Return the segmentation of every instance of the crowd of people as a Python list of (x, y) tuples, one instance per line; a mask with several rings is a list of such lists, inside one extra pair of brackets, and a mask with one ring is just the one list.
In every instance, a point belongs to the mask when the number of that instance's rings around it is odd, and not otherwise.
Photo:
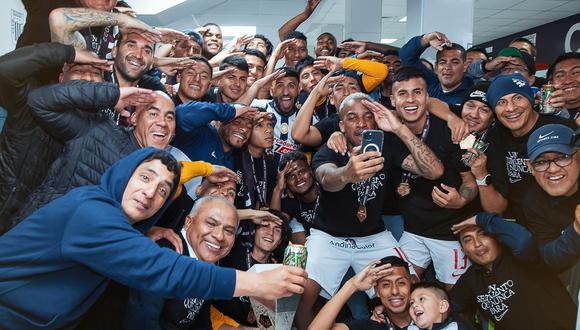
[[(184, 31), (152, 27), (142, 22), (126, 2), (113, 0), (63, 0), (40, 2), (23, 1), (29, 15), (15, 50), (0, 57), (0, 104), (8, 113), (0, 138), (0, 328), (15, 329), (253, 329), (273, 324), (267, 315), (254, 315), (249, 297), (270, 300), (301, 294), (294, 320), (296, 329), (574, 329), (577, 321), (580, 280), (580, 52), (566, 52), (552, 61), (545, 77), (536, 76), (536, 45), (524, 38), (516, 38), (492, 59), (483, 48), (463, 48), (438, 31), (412, 37), (401, 49), (379, 43), (348, 39), (340, 42), (329, 32), (316, 38), (313, 57), (308, 54), (308, 38), (298, 29), (315, 11), (321, 0), (308, 0), (305, 9), (279, 27), (279, 42), (260, 34), (238, 36), (225, 45), (219, 24), (210, 23)], [(288, 244), (305, 245), (307, 252), (306, 268), (283, 266), (264, 272), (247, 272), (255, 264), (281, 264)], [(372, 149), (362, 148), (369, 134), (381, 137)], [(421, 57), (430, 46), (437, 51), (434, 63)]]

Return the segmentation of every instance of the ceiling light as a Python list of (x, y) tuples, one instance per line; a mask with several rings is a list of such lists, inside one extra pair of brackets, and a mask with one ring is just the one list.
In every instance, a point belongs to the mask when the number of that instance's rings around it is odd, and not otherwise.
[(407, 22), (407, 16), (405, 16), (403, 17), (398, 21), (401, 22)]
[(379, 41), (383, 44), (389, 44), (393, 43), (399, 39), (396, 38), (384, 38)]

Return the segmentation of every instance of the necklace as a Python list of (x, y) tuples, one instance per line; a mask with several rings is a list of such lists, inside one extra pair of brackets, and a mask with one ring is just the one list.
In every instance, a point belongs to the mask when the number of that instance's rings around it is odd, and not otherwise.
[(254, 157), (250, 154), (250, 158), (252, 165), (252, 173), (257, 194), (257, 198), (261, 206), (267, 206), (266, 199), (267, 176), (267, 174), (265, 155), (262, 155), (263, 177), (262, 176), (263, 181), (259, 182), (256, 175), (256, 170), (254, 162)]

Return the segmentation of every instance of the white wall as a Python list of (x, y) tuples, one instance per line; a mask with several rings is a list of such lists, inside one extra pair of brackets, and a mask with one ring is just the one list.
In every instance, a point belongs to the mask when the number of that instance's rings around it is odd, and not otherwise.
[(26, 17), (26, 12), (20, 0), (3, 0), (1, 5), (3, 10), (0, 10), (0, 54), (4, 54), (11, 51), (15, 48), (18, 37), (23, 29)]

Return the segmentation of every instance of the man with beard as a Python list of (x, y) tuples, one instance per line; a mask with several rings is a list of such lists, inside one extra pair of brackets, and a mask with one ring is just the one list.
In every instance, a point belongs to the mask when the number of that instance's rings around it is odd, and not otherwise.
[(273, 100), (255, 100), (250, 104), (254, 107), (262, 108), (273, 114), (277, 124), (274, 128), (274, 144), (272, 150), (278, 160), (284, 153), (298, 149), (299, 145), (295, 142), (290, 133), (298, 112), (295, 104), (298, 93), (299, 80), (297, 72), (293, 69), (287, 67), (283, 67), (278, 70), (283, 71), (283, 76), (278, 78), (273, 82), (270, 90)]
[[(339, 109), (341, 132), (345, 135), (348, 145), (348, 153), (343, 155), (323, 145), (312, 161), (316, 177), (322, 188), (319, 207), (306, 246), (309, 252), (307, 267), (309, 279), (297, 311), (296, 322), (300, 330), (307, 328), (313, 318), (312, 307), (317, 296), (321, 293), (326, 297), (334, 295), (349, 267), (358, 273), (371, 261), (380, 258), (386, 254), (402, 256), (398, 244), (389, 231), (385, 229), (381, 216), (384, 202), (384, 193), (386, 180), (392, 166), (400, 166), (406, 170), (436, 180), (443, 172), (443, 166), (430, 149), (424, 144), (388, 110), (376, 109), (381, 106), (364, 93), (356, 93), (348, 96), (342, 103)], [(369, 129), (381, 129), (387, 132), (383, 143), (382, 154), (376, 151), (361, 152), (362, 131)], [(404, 144), (409, 148), (406, 154), (395, 155), (389, 150), (397, 139), (402, 139)]]
[(207, 92), (210, 86), (213, 72), (210, 64), (204, 57), (197, 55), (191, 57), (192, 63), (183, 69), (178, 71), (177, 78), (179, 85), (177, 92), (172, 98), (176, 107), (182, 104), (192, 101), (204, 101), (211, 102), (213, 99)]
[[(414, 66), (420, 69), (426, 77), (429, 89), (429, 95), (440, 99), (450, 104), (461, 104), (467, 89), (473, 85), (473, 80), (465, 74), (467, 66), (465, 62), (465, 49), (460, 45), (450, 42), (445, 35), (439, 32), (431, 32), (411, 39), (401, 48), (399, 53), (404, 66)], [(420, 61), (420, 55), (430, 46), (437, 50), (435, 68), (435, 72), (427, 69)]]
[(312, 226), (319, 204), (320, 188), (315, 180), (313, 172), (309, 165), (305, 154), (300, 151), (293, 151), (283, 155), (280, 161), (279, 167), (281, 170), (278, 174), (278, 178), (276, 186), (272, 194), (271, 208), (277, 209), (291, 216), (290, 226), (292, 230), (292, 237), (291, 239), (294, 244), (304, 244)]
[(561, 55), (553, 62), (548, 71), (547, 77), (554, 85), (556, 89), (551, 95), (549, 101), (551, 105), (557, 109), (556, 115), (560, 117), (572, 119), (576, 120), (576, 125), (580, 126), (580, 53), (576, 52), (570, 52)]
[(249, 74), (249, 67), (245, 58), (239, 55), (231, 55), (224, 59), (219, 66), (220, 71), (229, 70), (222, 76), (218, 79), (217, 88), (212, 90), (212, 95), (214, 96), (217, 103), (236, 103), (246, 91), (248, 86), (247, 81)]
[[(221, 104), (201, 102), (191, 102), (186, 105), (179, 106), (176, 110), (177, 133), (172, 145), (182, 151), (191, 160), (201, 160), (233, 169), (233, 150), (241, 148), (249, 139), (252, 128), (252, 119), (256, 111), (249, 107), (235, 107), (229, 104)], [(222, 122), (218, 129), (212, 124), (212, 120)]]
[[(354, 277), (350, 278), (317, 315), (309, 327), (313, 329), (330, 330), (364, 329), (379, 330), (402, 330), (407, 328), (411, 322), (411, 318), (409, 314), (409, 303), (412, 280), (408, 263), (396, 256), (383, 257), (379, 262), (373, 262)], [(379, 321), (369, 319), (352, 321), (345, 323), (335, 323), (336, 318), (344, 305), (353, 294), (359, 291), (363, 292), (373, 287), (381, 303), (380, 308), (385, 311)]]

